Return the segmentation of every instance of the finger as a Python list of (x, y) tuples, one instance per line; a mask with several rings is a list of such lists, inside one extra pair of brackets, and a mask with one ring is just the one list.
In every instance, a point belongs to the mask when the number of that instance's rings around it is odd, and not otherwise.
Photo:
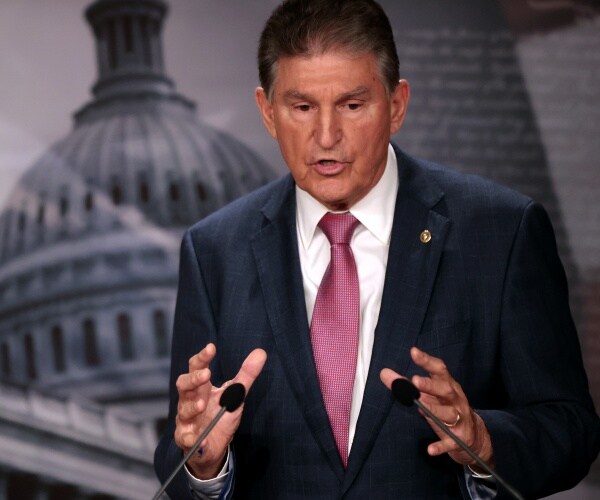
[(206, 401), (203, 399), (199, 399), (195, 400), (181, 401), (178, 404), (178, 410), (177, 414), (182, 421), (188, 421), (193, 420), (199, 415), (206, 409)]
[(458, 398), (452, 379), (446, 380), (440, 380), (416, 375), (411, 378), (412, 382), (422, 394), (432, 396), (444, 402), (454, 402)]
[(266, 362), (267, 356), (266, 352), (262, 349), (255, 349), (245, 359), (237, 375), (233, 380), (233, 382), (242, 383), (247, 391), (248, 392), (256, 379), (261, 372)]
[(186, 426), (184, 427), (178, 427), (175, 432), (174, 435), (175, 442), (177, 446), (186, 451), (194, 445), (200, 434), (198, 430), (195, 426)]
[(175, 428), (174, 435), (176, 442), (181, 442), (186, 439), (195, 441), (199, 434), (198, 426), (195, 420), (187, 420), (182, 419), (180, 414), (178, 413), (175, 418), (176, 427)]
[(209, 369), (205, 368), (206, 369), (199, 370), (189, 373), (180, 375), (175, 383), (179, 393), (180, 398), (193, 397), (197, 388), (210, 381), (211, 373)]
[[(452, 430), (458, 430), (459, 425), (462, 427), (465, 418), (457, 409), (452, 406), (447, 406), (445, 405), (426, 403), (422, 401), (420, 402), (447, 427), (452, 428), (456, 427), (457, 428)], [(438, 426), (423, 410), (419, 409), (419, 413), (424, 417), (432, 428), (440, 437), (444, 437), (445, 433), (437, 427)]]
[(394, 371), (388, 368), (383, 368), (380, 373), (380, 378), (384, 385), (390, 390), (392, 385), (393, 381), (399, 378), (404, 378)]
[(214, 358), (216, 354), (216, 347), (213, 343), (209, 343), (200, 351), (189, 359), (189, 372), (200, 370), (207, 368)]
[(415, 385), (422, 393), (429, 394), (438, 398), (443, 401), (457, 405), (462, 405), (467, 402), (466, 397), (460, 385), (451, 375), (445, 363), (442, 359), (432, 356), (414, 347), (411, 350), (411, 356), (414, 362), (424, 369), (429, 372), (430, 377), (413, 376), (412, 380)]
[[(469, 408), (468, 400), (460, 384), (450, 376), (448, 379), (441, 380), (415, 375), (412, 379), (413, 384), (418, 388), (423, 396), (420, 400), (434, 405), (437, 403), (447, 404), (460, 409), (464, 412)], [(431, 402), (429, 398), (432, 398)]]
[(460, 449), (458, 445), (451, 439), (447, 438), (428, 445), (427, 451), (430, 456), (438, 456), (447, 453), (458, 451)]
[(421, 350), (416, 347), (412, 347), (410, 352), (413, 362), (428, 372), (431, 377), (443, 379), (450, 379), (452, 378), (443, 360), (439, 358), (430, 355)]

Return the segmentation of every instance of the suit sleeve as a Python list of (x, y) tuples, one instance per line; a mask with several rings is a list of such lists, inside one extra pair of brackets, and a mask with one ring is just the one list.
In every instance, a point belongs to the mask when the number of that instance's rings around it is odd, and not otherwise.
[(554, 491), (571, 488), (586, 475), (600, 448), (600, 423), (590, 396), (578, 339), (569, 308), (566, 278), (558, 254), (551, 224), (544, 209), (535, 203), (530, 203), (525, 210), (513, 244), (504, 280), (500, 330), (500, 368), (508, 400), (507, 408), (501, 411), (489, 410), (478, 411), (485, 421), (491, 436), (498, 473), (527, 497), (545, 496)]
[[(174, 320), (171, 356), (171, 370), (169, 387), (170, 397), (167, 427), (157, 446), (154, 457), (155, 471), (162, 484), (167, 479), (183, 457), (182, 450), (174, 443), (175, 418), (177, 413), (178, 393), (175, 384), (179, 375), (188, 371), (188, 360), (208, 343), (216, 341), (216, 326), (212, 309), (190, 232), (184, 235), (181, 246), (180, 257), (179, 280)], [(174, 479), (166, 492), (171, 498), (180, 500), (193, 499), (191, 491), (183, 469)], [(218, 367), (212, 365), (213, 383), (218, 384)]]

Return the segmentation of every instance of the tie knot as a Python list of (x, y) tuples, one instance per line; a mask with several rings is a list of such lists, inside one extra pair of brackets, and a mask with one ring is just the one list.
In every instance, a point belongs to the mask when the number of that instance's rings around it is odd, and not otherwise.
[(321, 228), (328, 239), (331, 245), (338, 244), (342, 244), (349, 245), (353, 233), (359, 221), (354, 216), (348, 212), (344, 213), (333, 213), (329, 212), (323, 216), (318, 225)]

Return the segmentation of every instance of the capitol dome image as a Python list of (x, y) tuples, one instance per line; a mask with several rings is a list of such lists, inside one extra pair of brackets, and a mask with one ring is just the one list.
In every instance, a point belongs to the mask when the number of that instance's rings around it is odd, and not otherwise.
[[(24, 387), (61, 401), (87, 400), (156, 436), (166, 415), (171, 327), (177, 281), (179, 242), (186, 227), (234, 199), (265, 184), (276, 176), (276, 172), (248, 147), (230, 135), (210, 127), (198, 119), (194, 103), (176, 92), (174, 82), (165, 74), (160, 33), (168, 6), (161, 0), (97, 0), (84, 12), (96, 38), (98, 79), (93, 88), (93, 99), (75, 112), (73, 131), (55, 144), (26, 171), (11, 194), (0, 215), (0, 378), (5, 387)], [(146, 437), (150, 449), (154, 436)]]

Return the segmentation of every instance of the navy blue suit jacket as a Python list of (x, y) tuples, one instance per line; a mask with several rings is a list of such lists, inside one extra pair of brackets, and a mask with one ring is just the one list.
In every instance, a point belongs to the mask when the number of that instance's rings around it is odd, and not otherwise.
[[(497, 471), (528, 497), (542, 496), (572, 486), (586, 474), (600, 447), (599, 421), (590, 398), (577, 338), (568, 305), (567, 284), (546, 212), (529, 198), (485, 180), (412, 159), (396, 149), (400, 178), (383, 295), (366, 388), (346, 471), (340, 461), (323, 404), (312, 355), (297, 245), (294, 182), (289, 175), (235, 202), (191, 227), (183, 239), (172, 351), (171, 401), (168, 428), (155, 453), (157, 476), (164, 480), (183, 456), (172, 440), (178, 395), (174, 385), (177, 376), (188, 370), (188, 359), (210, 341), (218, 347), (212, 375), (216, 384), (234, 377), (247, 354), (259, 346), (268, 352), (267, 364), (248, 395), (235, 443), (235, 497), (266, 499), (328, 499), (463, 498), (464, 489), (462, 468), (447, 457), (429, 458), (425, 447), (437, 438), (417, 411), (397, 404), (379, 379), (379, 371), (386, 366), (410, 377), (420, 370), (410, 361), (409, 348), (414, 345), (443, 360), (485, 422), (492, 437)], [(168, 492), (173, 499), (191, 498), (186, 480), (181, 473)], [(428, 228), (432, 241), (423, 244), (418, 236)]]

